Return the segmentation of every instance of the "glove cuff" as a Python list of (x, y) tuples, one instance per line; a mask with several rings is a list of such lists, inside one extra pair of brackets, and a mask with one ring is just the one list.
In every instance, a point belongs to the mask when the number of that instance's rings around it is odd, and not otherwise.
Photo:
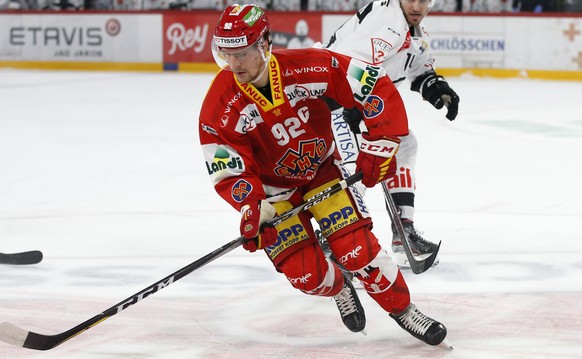
[(257, 208), (260, 210), (259, 219), (259, 226), (273, 218), (276, 214), (276, 210), (274, 206), (266, 200), (253, 199), (249, 199), (242, 203), (244, 203), (240, 210), (241, 215), (244, 219), (246, 216), (246, 212), (251, 209), (251, 210)]
[(420, 75), (414, 80), (412, 81), (411, 86), (411, 90), (414, 91), (421, 93), (422, 88), (426, 81), (428, 79), (437, 75), (435, 71), (434, 70), (430, 70)]
[(260, 209), (260, 214), (259, 225), (261, 225), (266, 222), (272, 219), (276, 214), (276, 210), (274, 206), (270, 203), (265, 200), (261, 200)]
[(372, 138), (365, 132), (362, 136), (362, 140), (360, 146), (360, 151), (376, 156), (380, 157), (387, 158), (393, 157), (396, 153), (398, 149), (400, 141), (398, 138), (391, 138), (387, 136), (383, 136), (377, 139)]

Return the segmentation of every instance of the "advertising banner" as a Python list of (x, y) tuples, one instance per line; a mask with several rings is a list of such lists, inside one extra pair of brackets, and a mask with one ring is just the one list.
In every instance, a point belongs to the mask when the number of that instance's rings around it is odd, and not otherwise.
[[(131, 13), (51, 12), (0, 13), (0, 66), (47, 67), (81, 67), (107, 69), (140, 69), (192, 71), (217, 71), (211, 51), (212, 34), (221, 14), (217, 11), (165, 11), (157, 13)], [(430, 48), (436, 59), (435, 68), (461, 71), (490, 69), (493, 74), (502, 71), (552, 71), (562, 77), (572, 72), (582, 72), (582, 17), (575, 14), (564, 16), (539, 15), (535, 17), (515, 14), (501, 16), (468, 14), (431, 14), (424, 20), (431, 37)], [(326, 43), (332, 35), (351, 15), (346, 13), (269, 12), (274, 48), (309, 48), (316, 42)]]
[[(575, 71), (582, 71), (582, 17), (572, 14), (567, 17), (540, 14), (535, 17), (527, 16), (481, 16), (472, 14), (444, 15), (431, 13), (423, 21), (431, 35), (430, 48), (437, 60), (435, 64), (437, 68), (460, 69), (485, 69)], [(350, 15), (328, 14), (322, 17), (324, 42), (332, 35), (336, 28), (348, 19)]]
[[(163, 60), (164, 64), (214, 62), (211, 50), (212, 33), (220, 17), (220, 12), (180, 12), (176, 13), (165, 13), (163, 21)], [(273, 12), (268, 15), (271, 23), (273, 44), (273, 48), (289, 48), (310, 47), (321, 38), (321, 14), (316, 14), (295, 12), (291, 13), (277, 13)]]
[(0, 14), (0, 60), (5, 61), (111, 62), (158, 63), (162, 62), (161, 51), (161, 28), (162, 16), (158, 14), (131, 15), (113, 14), (56, 14), (37, 13), (16, 15)]

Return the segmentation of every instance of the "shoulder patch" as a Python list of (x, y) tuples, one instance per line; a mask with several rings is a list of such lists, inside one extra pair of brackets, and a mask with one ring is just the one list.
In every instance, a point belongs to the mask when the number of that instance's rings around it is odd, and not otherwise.
[(237, 202), (242, 202), (248, 195), (248, 194), (252, 192), (253, 187), (248, 181), (244, 180), (241, 179), (234, 184), (231, 190), (231, 194), (233, 199)]

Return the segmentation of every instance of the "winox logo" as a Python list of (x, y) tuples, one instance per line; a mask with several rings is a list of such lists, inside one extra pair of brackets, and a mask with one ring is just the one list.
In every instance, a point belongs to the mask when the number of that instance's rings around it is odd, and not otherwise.
[(328, 67), (318, 66), (309, 66), (311, 67), (296, 68), (292, 69), (286, 68), (283, 74), (286, 77), (291, 76), (295, 74), (299, 74), (318, 73), (329, 73), (329, 69)]

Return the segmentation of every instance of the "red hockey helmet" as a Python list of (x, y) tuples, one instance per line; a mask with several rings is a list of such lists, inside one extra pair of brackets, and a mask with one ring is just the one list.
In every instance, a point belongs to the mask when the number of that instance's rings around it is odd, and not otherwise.
[(256, 5), (252, 4), (243, 4), (245, 5), (232, 4), (225, 9), (221, 16), (217, 25), (214, 30), (212, 48), (214, 57), (218, 65), (224, 69), (227, 65), (224, 57), (220, 53), (222, 49), (242, 50), (255, 44), (266, 60), (270, 55), (271, 46), (270, 35), (270, 23), (264, 11)]

